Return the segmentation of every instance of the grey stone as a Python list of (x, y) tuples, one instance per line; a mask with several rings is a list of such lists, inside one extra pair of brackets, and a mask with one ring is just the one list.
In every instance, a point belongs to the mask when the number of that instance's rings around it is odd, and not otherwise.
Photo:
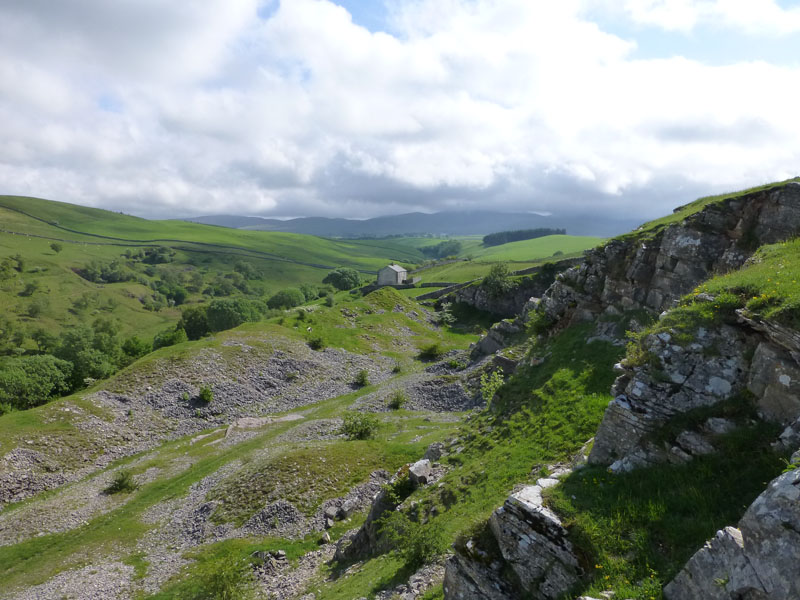
[(740, 521), (738, 529), (729, 526), (721, 531), (692, 557), (677, 576), (663, 589), (666, 600), (681, 600), (695, 598), (730, 600), (746, 598), (753, 600), (782, 600), (800, 597), (800, 578), (798, 568), (800, 564), (800, 468), (785, 473), (771, 482), (766, 490), (754, 501)]
[(566, 532), (557, 516), (542, 504), (541, 485), (527, 487), (509, 497), (501, 508), (497, 509), (490, 518), (489, 523), (504, 558), (516, 573), (524, 589), (533, 597), (549, 600), (559, 598), (579, 581), (582, 572)]
[(507, 580), (499, 573), (483, 562), (475, 560), (456, 554), (446, 562), (443, 586), (445, 600), (514, 600), (519, 597)]
[(427, 448), (425, 453), (424, 458), (432, 462), (440, 460), (446, 453), (444, 445), (442, 442), (434, 442)]
[(428, 483), (431, 473), (431, 462), (427, 459), (423, 459), (413, 464), (409, 467), (409, 478), (415, 488), (423, 486)]
[(676, 441), (682, 449), (691, 454), (697, 456), (709, 454), (714, 452), (714, 447), (704, 438), (698, 433), (690, 431), (685, 431), (677, 436)]

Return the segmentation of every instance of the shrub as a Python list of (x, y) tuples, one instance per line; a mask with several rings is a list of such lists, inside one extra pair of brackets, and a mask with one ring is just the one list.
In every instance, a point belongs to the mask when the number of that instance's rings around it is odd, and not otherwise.
[(481, 391), (481, 395), (484, 401), (489, 404), (499, 389), (504, 383), (502, 374), (498, 371), (495, 371), (490, 374), (486, 373), (482, 374), (480, 379)]
[(392, 373), (398, 374), (402, 372), (402, 367), (399, 363), (395, 363), (395, 364), (392, 369)]
[(420, 350), (419, 357), (424, 360), (435, 360), (441, 357), (445, 353), (441, 346), (437, 341), (424, 347)]
[(200, 387), (199, 393), (199, 397), (198, 395), (200, 401), (205, 404), (209, 404), (213, 401), (214, 397), (211, 387), (207, 385), (204, 385)]
[(354, 383), (359, 386), (362, 387), (369, 385), (369, 372), (365, 369), (361, 369), (358, 373), (355, 378)]
[(182, 310), (181, 321), (177, 324), (184, 329), (189, 340), (197, 340), (210, 333), (210, 327), (209, 325), (206, 306), (197, 306), (187, 307)]
[(48, 246), (56, 253), (60, 253), (63, 248), (62, 244), (61, 244), (57, 242), (53, 242)]
[(122, 348), (123, 353), (132, 359), (136, 359), (150, 352), (151, 348), (151, 345), (134, 335), (126, 339), (121, 348)]
[(302, 291), (296, 288), (288, 288), (277, 292), (267, 300), (267, 306), (272, 309), (287, 309), (295, 307), (305, 302), (305, 297)]
[(207, 321), (211, 331), (222, 331), (236, 327), (246, 322), (255, 322), (260, 320), (267, 308), (262, 303), (242, 298), (224, 298), (211, 301), (207, 309)]
[(181, 327), (171, 327), (162, 331), (155, 336), (153, 342), (153, 350), (156, 350), (160, 348), (170, 346), (187, 341), (188, 339), (186, 332)]
[(330, 272), (329, 272), (323, 280), (323, 283), (328, 283), (340, 290), (348, 290), (358, 286), (360, 283), (360, 274), (354, 269), (346, 267), (340, 267)]
[(328, 307), (333, 307), (335, 304), (335, 299), (334, 295), (330, 293), (326, 295), (325, 300), (325, 305)]
[(508, 292), (512, 285), (510, 280), (508, 267), (504, 264), (500, 263), (492, 266), (488, 275), (483, 280), (481, 285), (488, 293), (491, 297), (495, 298), (499, 297)]
[(393, 410), (398, 410), (404, 406), (407, 402), (408, 398), (405, 393), (401, 390), (396, 390), (390, 397), (388, 404), (389, 408)]
[(447, 545), (442, 527), (437, 521), (430, 521), (424, 524), (413, 521), (401, 511), (392, 511), (381, 523), (381, 534), (385, 536), (401, 557), (408, 568), (415, 570), (420, 567), (431, 562), (446, 551)]
[(42, 355), (13, 358), (6, 358), (0, 361), (0, 403), (7, 404), (17, 409), (27, 409), (45, 403), (52, 397), (68, 392), (70, 388), (70, 377), (74, 366), (68, 361), (58, 359), (50, 355)]
[(104, 491), (106, 494), (127, 493), (136, 490), (138, 486), (134, 480), (132, 472), (126, 469), (124, 469), (117, 471), (112, 481)]
[(320, 350), (324, 348), (325, 344), (323, 340), (320, 336), (314, 336), (308, 339), (308, 343), (309, 347), (314, 350)]
[(377, 417), (371, 414), (352, 412), (343, 414), (343, 423), (340, 431), (346, 436), (348, 440), (363, 440), (373, 438), (379, 429), (380, 423)]

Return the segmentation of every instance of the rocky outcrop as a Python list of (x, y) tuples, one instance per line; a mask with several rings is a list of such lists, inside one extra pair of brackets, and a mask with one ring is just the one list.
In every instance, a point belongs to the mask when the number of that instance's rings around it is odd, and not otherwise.
[(676, 432), (674, 438), (655, 442), (650, 435), (678, 416), (699, 408), (712, 406), (744, 392), (752, 395), (754, 408), (762, 419), (788, 426), (800, 417), (800, 366), (793, 357), (800, 356), (800, 335), (787, 328), (767, 321), (751, 319), (739, 311), (739, 324), (696, 329), (689, 345), (675, 343), (676, 333), (667, 331), (649, 335), (643, 341), (643, 352), (647, 358), (646, 363), (636, 367), (617, 365), (621, 373), (611, 390), (615, 398), (609, 405), (597, 433), (589, 459), (590, 464), (609, 465), (612, 472), (623, 472), (651, 464), (669, 462), (675, 463), (686, 462), (696, 456), (713, 452), (713, 436), (728, 432), (735, 424), (706, 423), (700, 430)]
[(694, 432), (679, 432), (678, 439), (657, 443), (647, 437), (676, 416), (698, 408), (712, 406), (740, 392), (745, 388), (750, 365), (747, 357), (752, 355), (757, 342), (743, 330), (726, 325), (714, 330), (698, 329), (693, 342), (685, 346), (676, 343), (671, 333), (663, 332), (648, 336), (643, 341), (643, 350), (649, 359), (646, 364), (634, 368), (617, 366), (622, 373), (615, 382), (612, 392), (615, 398), (609, 405), (595, 437), (595, 442), (589, 457), (590, 464), (609, 465), (615, 473), (658, 462), (685, 462), (693, 456), (713, 451), (710, 443)]
[(422, 459), (414, 463), (403, 466), (392, 477), (373, 497), (369, 512), (361, 527), (345, 536), (338, 542), (334, 560), (344, 562), (361, 559), (373, 554), (384, 552), (389, 549), (387, 540), (381, 534), (379, 520), (389, 512), (402, 508), (400, 502), (414, 490), (437, 480), (444, 474), (445, 470), (441, 465), (433, 465), (429, 459)]
[(522, 586), (532, 598), (551, 600), (559, 598), (579, 581), (582, 572), (566, 532), (557, 516), (542, 504), (542, 488), (557, 484), (558, 479), (544, 479), (534, 486), (529, 486), (509, 497), (503, 506), (493, 513), (489, 522), (504, 558), (512, 567)]
[(483, 311), (505, 318), (511, 318), (521, 313), (526, 303), (533, 297), (537, 298), (541, 297), (554, 281), (557, 274), (575, 265), (577, 259), (569, 259), (526, 270), (524, 276), (514, 280), (511, 289), (499, 296), (492, 295), (477, 281), (465, 286), (454, 289), (452, 292), (441, 297), (441, 302), (463, 303)]
[(748, 509), (736, 528), (726, 527), (693, 556), (684, 568), (664, 590), (666, 600), (702, 599), (707, 600), (783, 600), (800, 597), (800, 577), (798, 569), (800, 562), (800, 467), (776, 478)]
[(542, 309), (549, 321), (563, 327), (576, 320), (596, 317), (610, 305), (620, 309), (647, 309), (660, 312), (712, 275), (740, 268), (758, 246), (788, 239), (800, 232), (800, 183), (787, 184), (713, 203), (682, 221), (655, 232), (638, 235), (634, 234), (611, 241), (602, 247), (587, 252), (583, 264), (559, 275), (543, 299)]
[[(503, 505), (494, 512), (489, 520), (489, 527), (500, 555), (494, 557), (476, 546), (473, 540), (467, 541), (465, 553), (455, 554), (446, 565), (444, 589), (446, 599), (473, 599), (506, 600), (522, 597), (538, 600), (554, 600), (562, 597), (579, 582), (583, 574), (565, 530), (557, 516), (543, 505), (541, 491), (556, 484), (560, 481), (554, 477), (539, 479), (536, 485), (526, 487), (510, 496)], [(500, 574), (509, 569), (514, 574), (513, 581)]]

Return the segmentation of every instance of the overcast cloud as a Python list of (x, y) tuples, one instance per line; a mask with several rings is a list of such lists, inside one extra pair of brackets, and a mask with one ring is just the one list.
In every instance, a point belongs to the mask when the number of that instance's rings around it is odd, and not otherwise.
[[(226, 213), (271, 216), (310, 215), (364, 217), (418, 210), (429, 212), (461, 207), (653, 217), (705, 193), (735, 189), (797, 175), (800, 156), (800, 8), (774, 0), (411, 0), (389, 2), (376, 22), (373, 0), (341, 2), (348, 8), (327, 0), (183, 0), (1, 1), (0, 11), (0, 193), (31, 195), (112, 209), (148, 217), (171, 217)], [(760, 55), (756, 48), (768, 41), (772, 56)], [(727, 61), (725, 47), (737, 50)]]

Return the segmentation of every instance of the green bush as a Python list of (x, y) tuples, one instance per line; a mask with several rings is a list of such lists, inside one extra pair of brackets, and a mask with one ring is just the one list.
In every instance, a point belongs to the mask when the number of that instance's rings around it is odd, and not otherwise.
[(492, 298), (497, 298), (508, 292), (512, 285), (508, 268), (505, 264), (500, 263), (492, 266), (488, 275), (483, 280), (481, 285), (488, 293)]
[(330, 293), (326, 295), (325, 300), (325, 305), (328, 307), (333, 307), (335, 304), (335, 299), (334, 294)]
[(413, 521), (404, 513), (400, 511), (392, 511), (387, 518), (382, 519), (380, 532), (391, 544), (402, 558), (407, 568), (415, 570), (420, 567), (431, 562), (446, 551), (448, 546), (442, 527), (437, 521), (430, 521), (424, 524)]
[(199, 397), (198, 395), (200, 401), (205, 404), (209, 404), (213, 401), (214, 397), (211, 387), (207, 385), (204, 385), (200, 387), (199, 393)]
[(308, 340), (308, 344), (310, 348), (317, 351), (322, 349), (326, 346), (323, 340), (320, 336), (313, 336)]
[(121, 347), (124, 354), (132, 360), (134, 360), (149, 353), (153, 349), (151, 345), (134, 335), (126, 339)]
[(127, 493), (136, 490), (138, 487), (134, 479), (131, 470), (123, 469), (116, 472), (112, 481), (104, 491), (106, 494)]
[(354, 383), (359, 386), (362, 387), (369, 385), (369, 372), (365, 369), (361, 369), (358, 373), (355, 378)]
[(500, 371), (495, 371), (490, 374), (486, 373), (482, 374), (480, 379), (481, 391), (481, 395), (484, 401), (488, 404), (491, 402), (497, 392), (504, 382), (503, 377)]
[(197, 340), (210, 333), (211, 331), (208, 319), (206, 306), (201, 305), (197, 306), (186, 307), (182, 309), (181, 319), (177, 325), (184, 329), (189, 340)]
[(266, 307), (263, 303), (243, 298), (220, 298), (210, 302), (207, 309), (207, 317), (208, 325), (211, 331), (222, 331), (236, 327), (246, 322), (255, 322), (260, 320), (266, 311)]
[(419, 357), (423, 360), (436, 360), (441, 357), (444, 353), (444, 351), (441, 347), (440, 343), (434, 342), (424, 347), (420, 350)]
[(302, 291), (296, 288), (288, 288), (277, 292), (267, 300), (267, 306), (272, 309), (287, 309), (295, 307), (305, 302), (305, 297)]
[(328, 273), (322, 281), (331, 285), (340, 290), (348, 290), (360, 285), (360, 274), (354, 269), (346, 267), (340, 267)]
[(63, 248), (62, 244), (61, 244), (57, 242), (53, 242), (50, 244), (50, 248), (56, 253), (60, 253), (61, 252)]
[(153, 350), (156, 350), (160, 348), (170, 346), (187, 341), (188, 339), (186, 332), (181, 327), (170, 327), (156, 334), (153, 341)]
[(51, 398), (70, 391), (70, 377), (73, 367), (68, 361), (58, 359), (50, 355), (43, 355), (14, 358), (5, 358), (0, 361), (0, 402), (17, 409), (27, 409), (45, 403)]
[(348, 440), (361, 440), (370, 439), (374, 437), (380, 427), (380, 423), (377, 417), (371, 414), (365, 413), (350, 412), (343, 415), (343, 423), (340, 431), (346, 436)]
[(396, 390), (390, 397), (388, 404), (389, 408), (393, 410), (398, 410), (404, 406), (408, 402), (408, 398), (406, 394), (401, 390)]

